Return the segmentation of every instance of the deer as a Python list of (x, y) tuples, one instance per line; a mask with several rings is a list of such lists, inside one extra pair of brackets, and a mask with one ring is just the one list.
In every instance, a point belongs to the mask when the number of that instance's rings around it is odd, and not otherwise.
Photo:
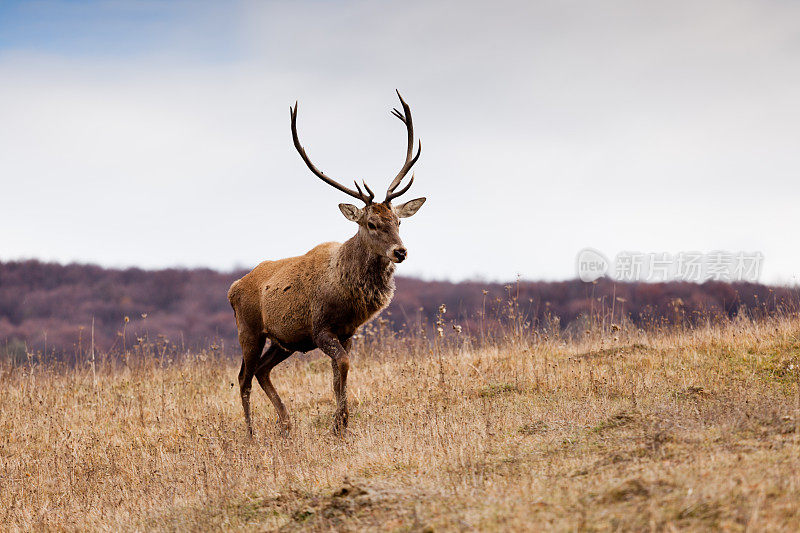
[[(413, 183), (414, 173), (401, 189), (401, 184), (421, 154), (421, 140), (414, 155), (414, 133), (410, 107), (396, 90), (403, 112), (393, 108), (391, 113), (404, 123), (407, 131), (406, 158), (399, 172), (390, 183), (383, 201), (375, 202), (375, 195), (363, 179), (361, 188), (356, 180), (354, 190), (329, 177), (315, 166), (300, 143), (297, 131), (297, 102), (290, 109), (291, 130), (294, 146), (309, 170), (323, 182), (363, 203), (364, 207), (343, 203), (337, 205), (345, 218), (357, 224), (356, 234), (343, 243), (327, 242), (314, 247), (304, 255), (262, 262), (246, 275), (232, 283), (227, 296), (233, 309), (243, 359), (238, 377), (241, 400), (248, 433), (253, 435), (250, 407), (251, 382), (254, 376), (277, 411), (279, 426), (285, 435), (291, 430), (291, 422), (286, 408), (270, 379), (271, 370), (296, 352), (304, 353), (317, 348), (331, 359), (336, 406), (333, 421), (333, 432), (341, 436), (348, 426), (347, 379), (349, 368), (349, 354), (355, 332), (389, 305), (395, 290), (394, 275), (396, 266), (407, 258), (407, 250), (399, 234), (400, 219), (413, 216), (427, 200), (424, 196), (393, 206), (393, 201), (408, 191)], [(268, 339), (269, 347), (263, 351)]]

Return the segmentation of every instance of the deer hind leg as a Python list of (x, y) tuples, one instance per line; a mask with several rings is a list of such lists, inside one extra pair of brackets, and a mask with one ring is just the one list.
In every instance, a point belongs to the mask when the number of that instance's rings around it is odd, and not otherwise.
[(343, 345), (336, 336), (328, 332), (320, 332), (315, 340), (318, 347), (331, 358), (333, 374), (333, 387), (337, 405), (334, 417), (333, 432), (339, 435), (343, 434), (347, 427), (349, 415), (349, 411), (347, 403), (347, 376), (349, 369), (349, 361), (348, 350), (352, 342), (348, 338)]
[(286, 434), (291, 430), (291, 423), (286, 408), (270, 380), (270, 373), (273, 368), (286, 359), (294, 353), (281, 348), (278, 344), (273, 342), (261, 359), (255, 373), (256, 378), (272, 403), (278, 415), (282, 431)]
[(239, 375), (240, 394), (246, 423), (249, 434), (253, 434), (250, 410), (250, 396), (252, 380), (265, 344), (266, 340), (264, 335), (253, 335), (241, 330), (239, 334), (239, 339), (243, 354), (243, 360)]

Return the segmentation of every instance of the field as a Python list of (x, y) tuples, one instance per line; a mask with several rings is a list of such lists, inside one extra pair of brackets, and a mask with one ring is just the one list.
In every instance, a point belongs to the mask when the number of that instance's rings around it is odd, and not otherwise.
[(398, 530), (402, 531), (475, 530), (800, 530), (800, 319), (787, 317), (756, 321), (744, 320), (654, 332), (612, 327), (586, 333), (581, 340), (565, 341), (554, 335), (511, 335), (483, 343), (447, 328), (444, 339), (427, 342), (382, 337), (357, 343), (348, 384), (352, 418), (345, 438), (334, 437), (330, 429), (334, 409), (330, 366), (324, 357), (292, 358), (273, 371), (273, 380), (292, 414), (294, 428), (289, 438), (280, 435), (271, 405), (256, 384), (252, 390), (256, 437), (246, 436), (236, 380), (238, 362), (212, 351), (173, 358), (154, 346), (125, 357), (99, 360), (71, 369), (34, 363), (0, 368), (0, 521), (3, 530)]

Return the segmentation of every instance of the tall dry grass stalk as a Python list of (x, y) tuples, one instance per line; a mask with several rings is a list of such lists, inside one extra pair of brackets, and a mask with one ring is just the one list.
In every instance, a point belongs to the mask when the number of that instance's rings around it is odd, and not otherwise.
[(272, 376), (294, 419), (292, 436), (283, 439), (275, 423), (275, 413), (263, 393), (253, 392), (256, 438), (247, 438), (236, 383), (238, 364), (215, 350), (186, 354), (163, 339), (126, 345), (122, 359), (101, 354), (89, 364), (71, 368), (29, 360), (25, 365), (5, 363), (0, 372), (0, 523), (3, 530), (426, 530), (649, 530), (797, 530), (800, 526), (800, 387), (800, 320), (791, 316), (711, 322), (699, 328), (634, 328), (618, 319), (587, 325), (583, 333), (565, 336), (555, 321), (536, 328), (512, 317), (510, 328), (461, 333), (441, 315), (441, 335), (428, 327), (398, 336), (379, 320), (357, 338), (350, 374), (351, 417), (349, 433), (341, 440), (329, 432), (334, 407), (329, 361), (319, 357), (296, 357), (277, 367)]

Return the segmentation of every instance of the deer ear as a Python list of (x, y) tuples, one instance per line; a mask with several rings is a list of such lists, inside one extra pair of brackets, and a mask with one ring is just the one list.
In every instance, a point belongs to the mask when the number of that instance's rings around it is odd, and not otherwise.
[(340, 210), (347, 219), (354, 222), (358, 222), (362, 215), (362, 210), (355, 206), (351, 204), (345, 204), (343, 203), (338, 205)]
[(396, 213), (399, 218), (406, 218), (410, 217), (416, 213), (424, 203), (427, 199), (425, 197), (414, 199), (409, 201), (396, 207)]

